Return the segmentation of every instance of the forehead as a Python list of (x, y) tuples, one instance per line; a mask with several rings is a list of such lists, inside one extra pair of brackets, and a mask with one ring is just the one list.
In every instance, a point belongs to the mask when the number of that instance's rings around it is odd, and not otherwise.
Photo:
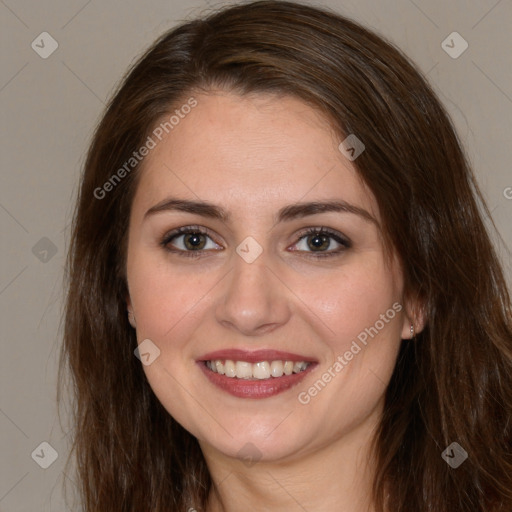
[(143, 162), (138, 188), (134, 203), (134, 210), (150, 207), (170, 194), (228, 205), (238, 214), (244, 210), (254, 215), (294, 202), (341, 198), (367, 210), (378, 219), (378, 210), (372, 194), (361, 180), (353, 164), (338, 149), (340, 138), (325, 117), (304, 102), (293, 97), (264, 94), (240, 95), (219, 91), (213, 91), (207, 94), (193, 95), (198, 104), (186, 114), (181, 113), (179, 121), (154, 147)]

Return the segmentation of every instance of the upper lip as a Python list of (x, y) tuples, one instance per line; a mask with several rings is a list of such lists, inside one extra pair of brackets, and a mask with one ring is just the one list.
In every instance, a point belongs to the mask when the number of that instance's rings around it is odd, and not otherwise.
[(199, 358), (198, 361), (224, 360), (243, 361), (251, 363), (256, 363), (264, 361), (272, 361), (277, 360), (299, 362), (316, 362), (316, 360), (310, 357), (293, 353), (274, 350), (262, 350), (250, 351), (238, 349), (226, 349), (207, 353)]

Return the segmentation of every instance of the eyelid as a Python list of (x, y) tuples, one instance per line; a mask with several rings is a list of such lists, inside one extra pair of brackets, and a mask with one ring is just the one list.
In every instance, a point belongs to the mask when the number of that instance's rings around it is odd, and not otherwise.
[(302, 230), (300, 232), (297, 236), (301, 239), (305, 237), (305, 236), (318, 234), (319, 235), (326, 235), (331, 237), (335, 239), (340, 243), (351, 246), (351, 241), (344, 235), (336, 230), (326, 227), (318, 227), (309, 227)]
[(162, 237), (162, 241), (169, 241), (174, 237), (182, 234), (193, 233), (200, 233), (208, 236), (213, 239), (212, 233), (209, 229), (199, 225), (185, 225), (172, 230), (166, 232)]

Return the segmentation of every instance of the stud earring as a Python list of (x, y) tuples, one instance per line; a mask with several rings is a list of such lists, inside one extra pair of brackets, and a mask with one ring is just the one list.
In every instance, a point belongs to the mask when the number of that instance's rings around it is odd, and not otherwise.
[(414, 339), (415, 332), (414, 330), (414, 326), (412, 323), (410, 327), (411, 335), (411, 339)]

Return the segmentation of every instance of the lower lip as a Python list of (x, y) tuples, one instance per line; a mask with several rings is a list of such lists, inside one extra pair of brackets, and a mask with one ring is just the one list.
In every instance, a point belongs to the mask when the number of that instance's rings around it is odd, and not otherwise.
[(234, 396), (242, 398), (265, 398), (274, 396), (287, 390), (296, 385), (304, 379), (316, 365), (316, 363), (312, 363), (303, 371), (299, 373), (277, 377), (271, 377), (268, 379), (256, 379), (252, 380), (226, 377), (209, 369), (203, 361), (198, 361), (198, 365), (209, 380), (215, 385), (221, 389)]

